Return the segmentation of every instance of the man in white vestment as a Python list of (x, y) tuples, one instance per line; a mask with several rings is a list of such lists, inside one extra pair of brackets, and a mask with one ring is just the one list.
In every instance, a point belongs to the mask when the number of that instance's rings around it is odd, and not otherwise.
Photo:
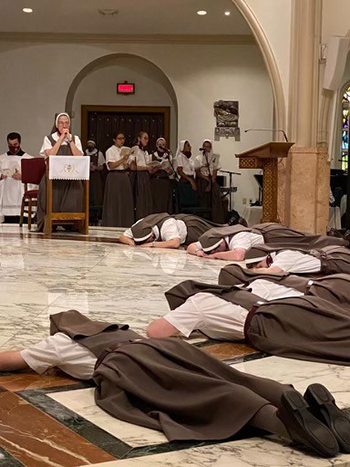
[(0, 215), (8, 217), (20, 216), (22, 198), (24, 191), (24, 186), (21, 180), (21, 158), (30, 158), (33, 157), (24, 152), (21, 148), (21, 134), (12, 131), (7, 137), (8, 151), (1, 155), (0, 156)]

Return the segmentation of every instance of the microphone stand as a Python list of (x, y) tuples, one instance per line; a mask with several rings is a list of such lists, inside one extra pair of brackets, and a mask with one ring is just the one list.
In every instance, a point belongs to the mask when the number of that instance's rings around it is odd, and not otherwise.
[(175, 180), (178, 181), (179, 179), (177, 172), (175, 170), (173, 163), (171, 159), (171, 156), (172, 154), (170, 150), (168, 153), (167, 151), (168, 156), (168, 160), (171, 167), (172, 168)]
[(210, 211), (211, 221), (213, 217), (212, 209), (213, 205), (212, 195), (213, 193), (213, 182), (212, 175), (210, 170), (210, 166), (207, 153), (204, 149), (202, 150), (204, 157), (205, 155), (206, 165), (207, 165), (210, 190)]
[(220, 170), (220, 172), (229, 174), (229, 211), (232, 212), (232, 196), (233, 190), (232, 179), (233, 175), (241, 175), (241, 173), (230, 171), (224, 170)]

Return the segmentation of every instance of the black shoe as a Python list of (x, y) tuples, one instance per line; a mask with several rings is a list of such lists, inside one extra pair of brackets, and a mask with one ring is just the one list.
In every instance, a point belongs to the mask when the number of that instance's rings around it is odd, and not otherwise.
[(320, 456), (325, 457), (333, 457), (337, 455), (339, 451), (339, 447), (336, 439), (327, 426), (322, 423), (308, 410), (309, 406), (301, 394), (295, 390), (291, 390), (282, 394), (277, 415), (284, 424), (291, 437), (292, 440), (300, 444), (309, 448)]
[(304, 396), (310, 407), (311, 413), (329, 428), (337, 439), (341, 452), (346, 453), (350, 453), (350, 421), (336, 405), (334, 398), (327, 388), (320, 384), (312, 384), (307, 389)]

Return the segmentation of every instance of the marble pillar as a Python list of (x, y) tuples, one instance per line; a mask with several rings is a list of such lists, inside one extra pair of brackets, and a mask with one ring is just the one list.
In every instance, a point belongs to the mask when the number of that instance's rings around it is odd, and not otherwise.
[(328, 160), (327, 148), (317, 146), (318, 111), (319, 95), (319, 49), (321, 34), (322, 0), (293, 0), (290, 81), (288, 124), (288, 132), (290, 140), (296, 142), (290, 152), (288, 159), (279, 163), (279, 186), (278, 191), (279, 197), (278, 206), (280, 221), (292, 228), (311, 233), (325, 233), (328, 221), (329, 177), (330, 166)]

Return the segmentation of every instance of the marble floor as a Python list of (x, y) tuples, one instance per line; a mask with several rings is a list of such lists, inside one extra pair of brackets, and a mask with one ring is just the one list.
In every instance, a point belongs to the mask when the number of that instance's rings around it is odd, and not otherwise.
[[(144, 250), (128, 247), (117, 243), (119, 230), (92, 228), (88, 237), (61, 232), (48, 237), (10, 225), (0, 224), (0, 350), (21, 349), (47, 336), (49, 315), (73, 308), (99, 320), (126, 322), (143, 335), (148, 323), (154, 318), (162, 315), (168, 310), (164, 292), (180, 281), (193, 278), (206, 282), (216, 282), (222, 262), (186, 256), (185, 251), (155, 250)], [(340, 455), (336, 459), (326, 460), (313, 457), (274, 437), (254, 438), (218, 443), (169, 443), (161, 433), (115, 420), (94, 405), (91, 383), (77, 381), (57, 371), (50, 371), (42, 377), (27, 371), (13, 374), (0, 374), (0, 467), (93, 466), (120, 467), (149, 466), (190, 467), (203, 466), (213, 467), (240, 466), (350, 466), (350, 456)], [(315, 380), (326, 384), (335, 394), (340, 406), (345, 409), (350, 408), (350, 368), (289, 360), (264, 355), (243, 344), (213, 342), (198, 334), (189, 341), (234, 367), (251, 373), (291, 383), (301, 390)]]

